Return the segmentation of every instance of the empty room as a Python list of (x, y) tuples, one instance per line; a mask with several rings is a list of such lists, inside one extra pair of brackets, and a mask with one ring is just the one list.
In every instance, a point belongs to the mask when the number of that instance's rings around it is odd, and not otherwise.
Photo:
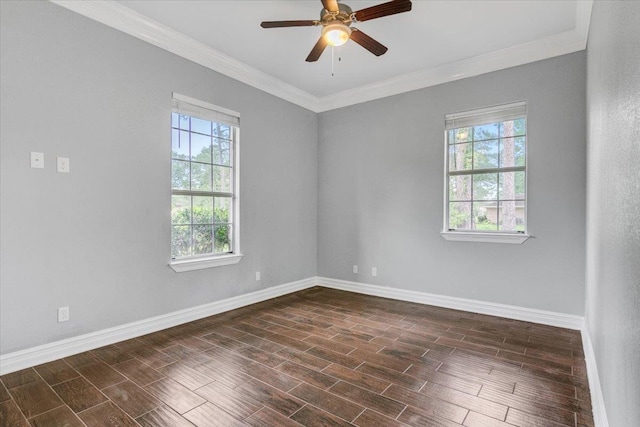
[(303, 0), (105, 0), (0, 0), (0, 427), (103, 426), (252, 426), (637, 427), (640, 417), (640, 1), (587, 0)]

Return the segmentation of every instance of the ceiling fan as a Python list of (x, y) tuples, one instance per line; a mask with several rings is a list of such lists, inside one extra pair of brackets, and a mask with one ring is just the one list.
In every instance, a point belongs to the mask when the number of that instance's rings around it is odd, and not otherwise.
[(263, 21), (260, 25), (264, 28), (295, 27), (306, 26), (323, 26), (321, 36), (305, 60), (309, 62), (313, 62), (318, 60), (327, 45), (336, 46), (341, 46), (350, 39), (357, 43), (378, 57), (389, 49), (380, 43), (356, 28), (352, 28), (351, 23), (360, 22), (409, 11), (411, 10), (412, 4), (410, 0), (394, 0), (354, 12), (348, 5), (341, 3), (336, 0), (321, 0), (323, 7), (320, 13), (320, 20)]

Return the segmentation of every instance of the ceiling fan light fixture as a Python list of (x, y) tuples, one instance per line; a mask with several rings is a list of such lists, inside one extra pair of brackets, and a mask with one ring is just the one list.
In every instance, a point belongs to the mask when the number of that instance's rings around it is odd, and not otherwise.
[(349, 39), (352, 30), (345, 24), (340, 22), (336, 22), (325, 26), (322, 31), (322, 36), (328, 45), (336, 47), (344, 45)]

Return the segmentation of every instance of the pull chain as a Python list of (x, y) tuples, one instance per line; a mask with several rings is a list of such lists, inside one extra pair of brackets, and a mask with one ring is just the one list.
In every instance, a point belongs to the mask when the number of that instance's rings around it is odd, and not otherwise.
[[(331, 75), (332, 77), (335, 76), (334, 69), (334, 57), (335, 47), (333, 46), (331, 46)], [(339, 46), (338, 49), (338, 62), (341, 62), (341, 46)]]
[(334, 74), (334, 51), (335, 49), (333, 45), (331, 48), (331, 75), (333, 78)]

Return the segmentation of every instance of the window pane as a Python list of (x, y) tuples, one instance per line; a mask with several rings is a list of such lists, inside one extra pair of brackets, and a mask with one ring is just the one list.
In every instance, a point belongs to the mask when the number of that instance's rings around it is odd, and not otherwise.
[[(172, 194), (171, 217), (172, 235), (171, 250), (172, 256), (177, 258), (229, 253), (233, 247), (232, 239), (233, 225), (233, 154), (236, 130), (231, 126), (173, 112), (171, 117), (172, 133), (172, 190), (181, 190), (179, 194)], [(214, 192), (229, 193), (229, 196), (214, 196)]]
[(507, 121), (500, 123), (500, 136), (503, 137), (521, 136), (526, 134), (526, 121), (523, 117), (522, 119)]
[(192, 166), (191, 187), (192, 190), (211, 191), (212, 188), (211, 179), (212, 166), (208, 164), (195, 163), (191, 163)]
[(205, 163), (211, 163), (211, 137), (193, 133), (191, 135), (191, 157), (193, 161), (197, 161)]
[(227, 125), (217, 123), (213, 123), (213, 136), (217, 136), (218, 137), (227, 139), (231, 139), (231, 130), (229, 126)]
[(187, 225), (191, 224), (191, 196), (172, 195), (172, 207), (171, 211), (172, 223), (174, 225), (186, 224)]
[(181, 189), (188, 190), (190, 183), (190, 163), (187, 161), (176, 160), (172, 160), (172, 189)]
[(449, 202), (449, 229), (471, 229), (471, 217), (472, 211), (470, 202)]
[(194, 117), (192, 117), (191, 120), (191, 130), (192, 132), (196, 132), (207, 135), (211, 135), (211, 122)]
[[(455, 123), (481, 123), (481, 124), (447, 130), (445, 134), (447, 146), (447, 187), (446, 191), (449, 229), (469, 231), (499, 231), (503, 230), (511, 232), (524, 230), (524, 209), (526, 201), (525, 169), (526, 157), (526, 117), (518, 119), (501, 121), (501, 117), (507, 118), (516, 111), (512, 108), (523, 108), (522, 102), (488, 109), (469, 111), (467, 115), (457, 113), (461, 120)], [(453, 115), (446, 115), (447, 126), (452, 124)], [(524, 169), (519, 172), (512, 169)], [(505, 172), (505, 168), (513, 171)], [(483, 173), (486, 169), (491, 173)]]
[(227, 192), (231, 192), (231, 168), (222, 166), (213, 166), (214, 180), (214, 186), (213, 191)]
[(459, 175), (457, 176), (449, 176), (449, 200), (454, 201), (471, 201), (471, 176), (467, 175)]
[(508, 201), (501, 201), (499, 205), (498, 219), (499, 223), (499, 229), (502, 231), (524, 231), (524, 202)]
[(520, 172), (507, 172), (499, 174), (499, 200), (524, 200), (525, 196), (525, 171)]
[(475, 225), (475, 229), (481, 231), (495, 231), (498, 229), (497, 220), (498, 211), (496, 202), (475, 202), (473, 206)]
[(194, 255), (208, 254), (213, 252), (213, 225), (193, 225), (193, 249)]
[(171, 257), (178, 257), (187, 256), (191, 255), (191, 226), (172, 226), (172, 234)]
[(190, 145), (190, 132), (182, 130), (180, 130), (179, 133), (179, 143), (178, 141), (179, 146), (185, 150), (187, 150), (187, 154), (189, 153)]
[(472, 143), (464, 143), (449, 146), (449, 170), (452, 171), (464, 170), (468, 170), (472, 169)]
[(231, 214), (231, 197), (215, 197), (215, 223), (226, 223), (230, 222)]
[(479, 174), (473, 176), (473, 200), (494, 200), (497, 198), (497, 194), (498, 174)]
[(213, 163), (221, 165), (231, 166), (230, 145), (230, 141), (217, 138), (213, 138)]
[(474, 143), (474, 157), (473, 155), (474, 164), (473, 168), (477, 169), (498, 168), (498, 159), (499, 145), (498, 140), (488, 140)]
[(189, 141), (187, 137), (186, 142), (180, 142), (180, 131), (176, 130), (177, 129), (172, 129), (172, 158), (178, 159), (182, 159), (187, 160), (189, 156)]
[(475, 141), (490, 139), (498, 139), (498, 123), (489, 124), (478, 126), (473, 127), (473, 136)]
[(213, 197), (199, 196), (193, 196), (193, 224), (213, 224)]
[(184, 130), (189, 131), (190, 127), (190, 123), (189, 116), (185, 115), (179, 115), (179, 117), (178, 124), (180, 129)]
[(215, 226), (215, 253), (225, 253), (231, 251), (231, 228), (229, 224), (222, 225)]
[(472, 128), (459, 128), (452, 131), (455, 132), (455, 137), (454, 141), (455, 143), (466, 142), (470, 142), (472, 139), (473, 131), (472, 133)]
[(514, 138), (505, 138), (500, 141), (500, 167), (504, 167), (525, 166), (525, 137), (516, 137)]

